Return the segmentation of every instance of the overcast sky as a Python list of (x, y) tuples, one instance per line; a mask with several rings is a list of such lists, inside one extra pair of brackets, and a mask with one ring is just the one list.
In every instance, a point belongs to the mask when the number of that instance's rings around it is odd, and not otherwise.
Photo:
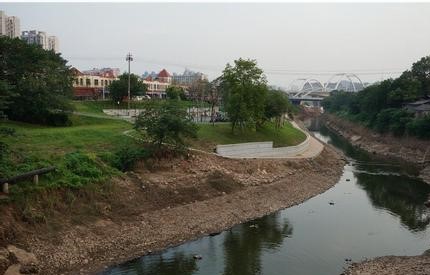
[(397, 76), (396, 72), (410, 68), (411, 64), (423, 56), (430, 55), (430, 4), (352, 4), (348, 3), (326, 4), (228, 4), (164, 3), (160, 4), (78, 3), (1, 3), (0, 8), (10, 15), (20, 16), (22, 30), (38, 29), (59, 37), (61, 53), (71, 65), (83, 70), (95, 67), (118, 67), (122, 70), (126, 69), (125, 55), (129, 50), (136, 58), (132, 65), (132, 72), (141, 74), (145, 71), (157, 71), (164, 68), (171, 72), (182, 72), (185, 67), (207, 73), (211, 79), (219, 75), (227, 62), (231, 62), (239, 57), (256, 59), (259, 65), (264, 69), (271, 84), (287, 87), (294, 78), (313, 77), (325, 82), (332, 72), (357, 72), (364, 81), (373, 81), (390, 76)]

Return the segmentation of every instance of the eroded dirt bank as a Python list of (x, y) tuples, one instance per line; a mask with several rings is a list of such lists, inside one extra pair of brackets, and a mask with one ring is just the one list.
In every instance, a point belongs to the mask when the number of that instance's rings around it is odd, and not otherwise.
[(347, 139), (350, 143), (367, 151), (384, 157), (400, 159), (420, 166), (422, 169), (420, 176), (424, 181), (430, 184), (430, 141), (421, 140), (411, 137), (398, 138), (390, 135), (381, 135), (373, 131), (355, 123), (345, 120), (330, 114), (325, 114), (321, 117), (326, 126)]
[[(44, 226), (34, 226), (16, 235), (12, 243), (33, 252), (39, 261), (40, 274), (89, 274), (110, 265), (143, 255), (149, 252), (175, 245), (211, 233), (221, 231), (241, 222), (266, 215), (277, 210), (297, 204), (328, 189), (335, 184), (341, 175), (344, 162), (341, 156), (328, 146), (317, 158), (310, 160), (232, 160), (204, 154), (194, 154), (188, 159), (174, 159), (152, 164), (153, 168), (149, 170), (143, 164), (133, 172), (115, 182), (115, 196), (105, 200), (97, 201), (97, 209), (101, 209), (96, 219), (89, 221), (84, 219), (76, 224), (69, 221), (60, 229), (47, 231)], [(63, 215), (75, 215), (71, 212)]]

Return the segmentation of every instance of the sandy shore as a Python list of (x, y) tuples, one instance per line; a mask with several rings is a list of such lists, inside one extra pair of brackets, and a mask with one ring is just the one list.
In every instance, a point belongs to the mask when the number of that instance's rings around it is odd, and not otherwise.
[(77, 225), (71, 225), (56, 232), (55, 236), (47, 234), (31, 234), (20, 240), (28, 250), (34, 253), (40, 262), (40, 274), (90, 274), (102, 270), (108, 266), (144, 255), (150, 251), (158, 250), (209, 234), (227, 229), (235, 225), (300, 203), (332, 187), (338, 180), (343, 170), (344, 162), (339, 154), (328, 146), (317, 158), (309, 160), (235, 160), (206, 155), (195, 155), (188, 160), (179, 160), (175, 159), (155, 165), (156, 169), (148, 170), (142, 167), (116, 183), (120, 188), (119, 204), (103, 206), (108, 213), (95, 221)]

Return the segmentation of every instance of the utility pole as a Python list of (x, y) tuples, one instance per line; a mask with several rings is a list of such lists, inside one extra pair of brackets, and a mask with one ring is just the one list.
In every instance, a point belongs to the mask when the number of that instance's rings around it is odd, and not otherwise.
[(128, 53), (126, 57), (126, 61), (128, 61), (128, 115), (130, 115), (130, 103), (131, 99), (130, 90), (130, 62), (134, 60), (133, 59), (131, 53)]

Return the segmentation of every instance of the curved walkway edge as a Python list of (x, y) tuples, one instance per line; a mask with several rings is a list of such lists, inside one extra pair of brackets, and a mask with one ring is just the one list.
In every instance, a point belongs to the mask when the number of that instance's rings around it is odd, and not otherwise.
[(318, 140), (300, 127), (292, 120), (292, 125), (297, 129), (301, 131), (306, 135), (306, 139), (300, 144), (293, 146), (273, 148), (273, 142), (256, 142), (235, 144), (221, 145), (217, 145), (217, 155), (228, 158), (239, 159), (290, 159), (307, 159), (316, 157), (324, 150), (324, 145)]

